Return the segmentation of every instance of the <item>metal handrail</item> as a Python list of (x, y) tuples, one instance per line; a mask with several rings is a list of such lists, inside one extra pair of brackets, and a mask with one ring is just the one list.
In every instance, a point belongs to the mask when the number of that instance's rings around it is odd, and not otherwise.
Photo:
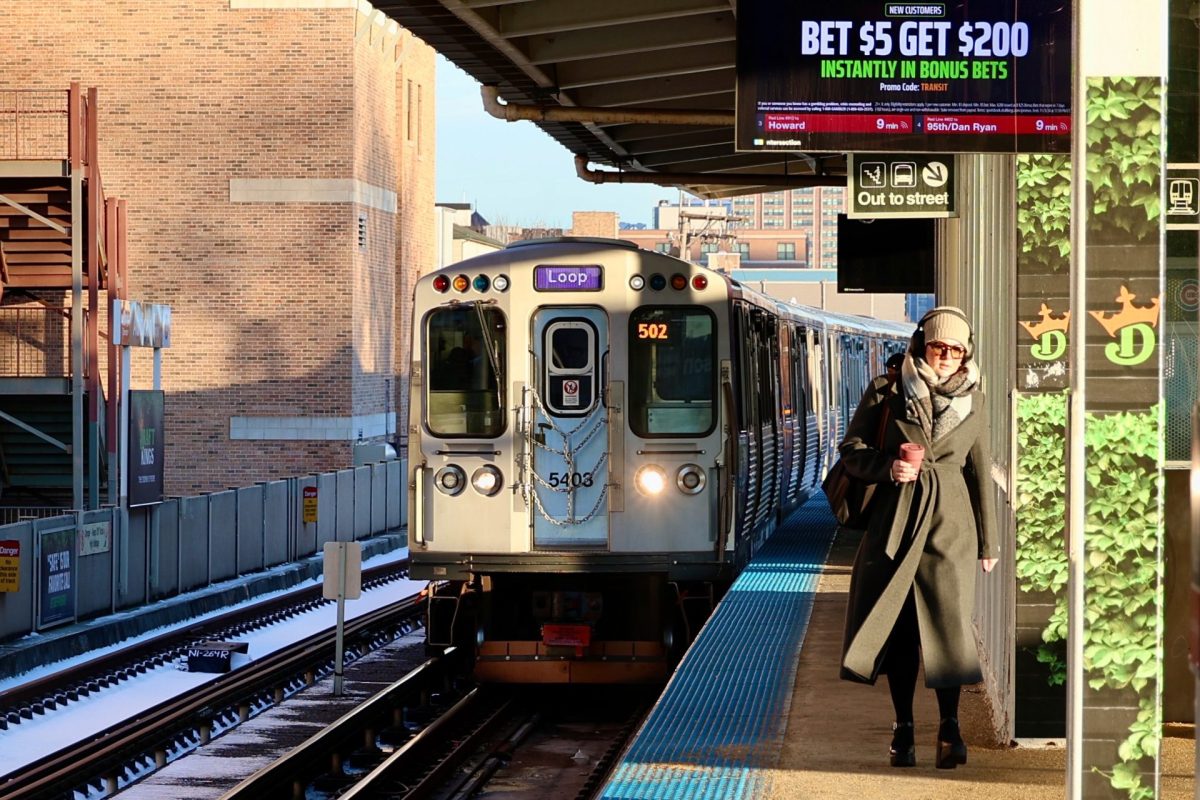
[(10, 89), (0, 91), (0, 160), (45, 159), (67, 159), (69, 140), (68, 134), (69, 90), (40, 90)]
[(65, 377), (70, 375), (70, 307), (39, 306), (12, 306), (0, 308), (0, 377)]

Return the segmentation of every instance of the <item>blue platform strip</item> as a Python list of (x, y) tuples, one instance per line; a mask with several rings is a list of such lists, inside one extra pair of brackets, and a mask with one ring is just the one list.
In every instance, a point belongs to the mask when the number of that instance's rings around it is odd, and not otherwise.
[(608, 800), (664, 800), (671, 798), (730, 800), (764, 796), (767, 771), (778, 763), (786, 727), (800, 649), (808, 626), (819, 577), (826, 561), (836, 527), (824, 496), (819, 493), (789, 518), (731, 587), (684, 658), (600, 796)]

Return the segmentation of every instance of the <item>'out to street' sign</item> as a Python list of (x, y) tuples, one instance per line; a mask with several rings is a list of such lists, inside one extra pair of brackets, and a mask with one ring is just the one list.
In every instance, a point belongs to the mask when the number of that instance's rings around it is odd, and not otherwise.
[(956, 217), (954, 163), (954, 154), (872, 154), (857, 153), (848, 155), (848, 218)]

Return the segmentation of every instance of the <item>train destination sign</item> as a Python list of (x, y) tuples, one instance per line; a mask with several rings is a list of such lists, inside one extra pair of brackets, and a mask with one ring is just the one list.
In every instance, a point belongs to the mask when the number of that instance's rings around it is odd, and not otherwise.
[(847, 0), (836, 5), (743, 3), (738, 14), (736, 149), (743, 151), (777, 150), (907, 152), (1068, 152), (1070, 143), (1071, 4), (1021, 3), (1005, 0), (898, 3), (875, 0)]
[(597, 265), (539, 265), (534, 267), (534, 287), (536, 291), (600, 291), (602, 287), (602, 268)]

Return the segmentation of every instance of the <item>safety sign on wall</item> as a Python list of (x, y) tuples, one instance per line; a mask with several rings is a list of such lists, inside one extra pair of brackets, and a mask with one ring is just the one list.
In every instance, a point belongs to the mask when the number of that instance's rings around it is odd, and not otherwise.
[(578, 407), (580, 404), (580, 396), (579, 392), (580, 388), (579, 381), (574, 379), (568, 379), (563, 381), (562, 388), (563, 400), (562, 407)]
[(955, 202), (954, 158), (953, 154), (848, 154), (848, 193), (847, 214), (850, 218), (957, 217)]
[(20, 565), (20, 542), (16, 540), (0, 540), (0, 592), (19, 592)]

